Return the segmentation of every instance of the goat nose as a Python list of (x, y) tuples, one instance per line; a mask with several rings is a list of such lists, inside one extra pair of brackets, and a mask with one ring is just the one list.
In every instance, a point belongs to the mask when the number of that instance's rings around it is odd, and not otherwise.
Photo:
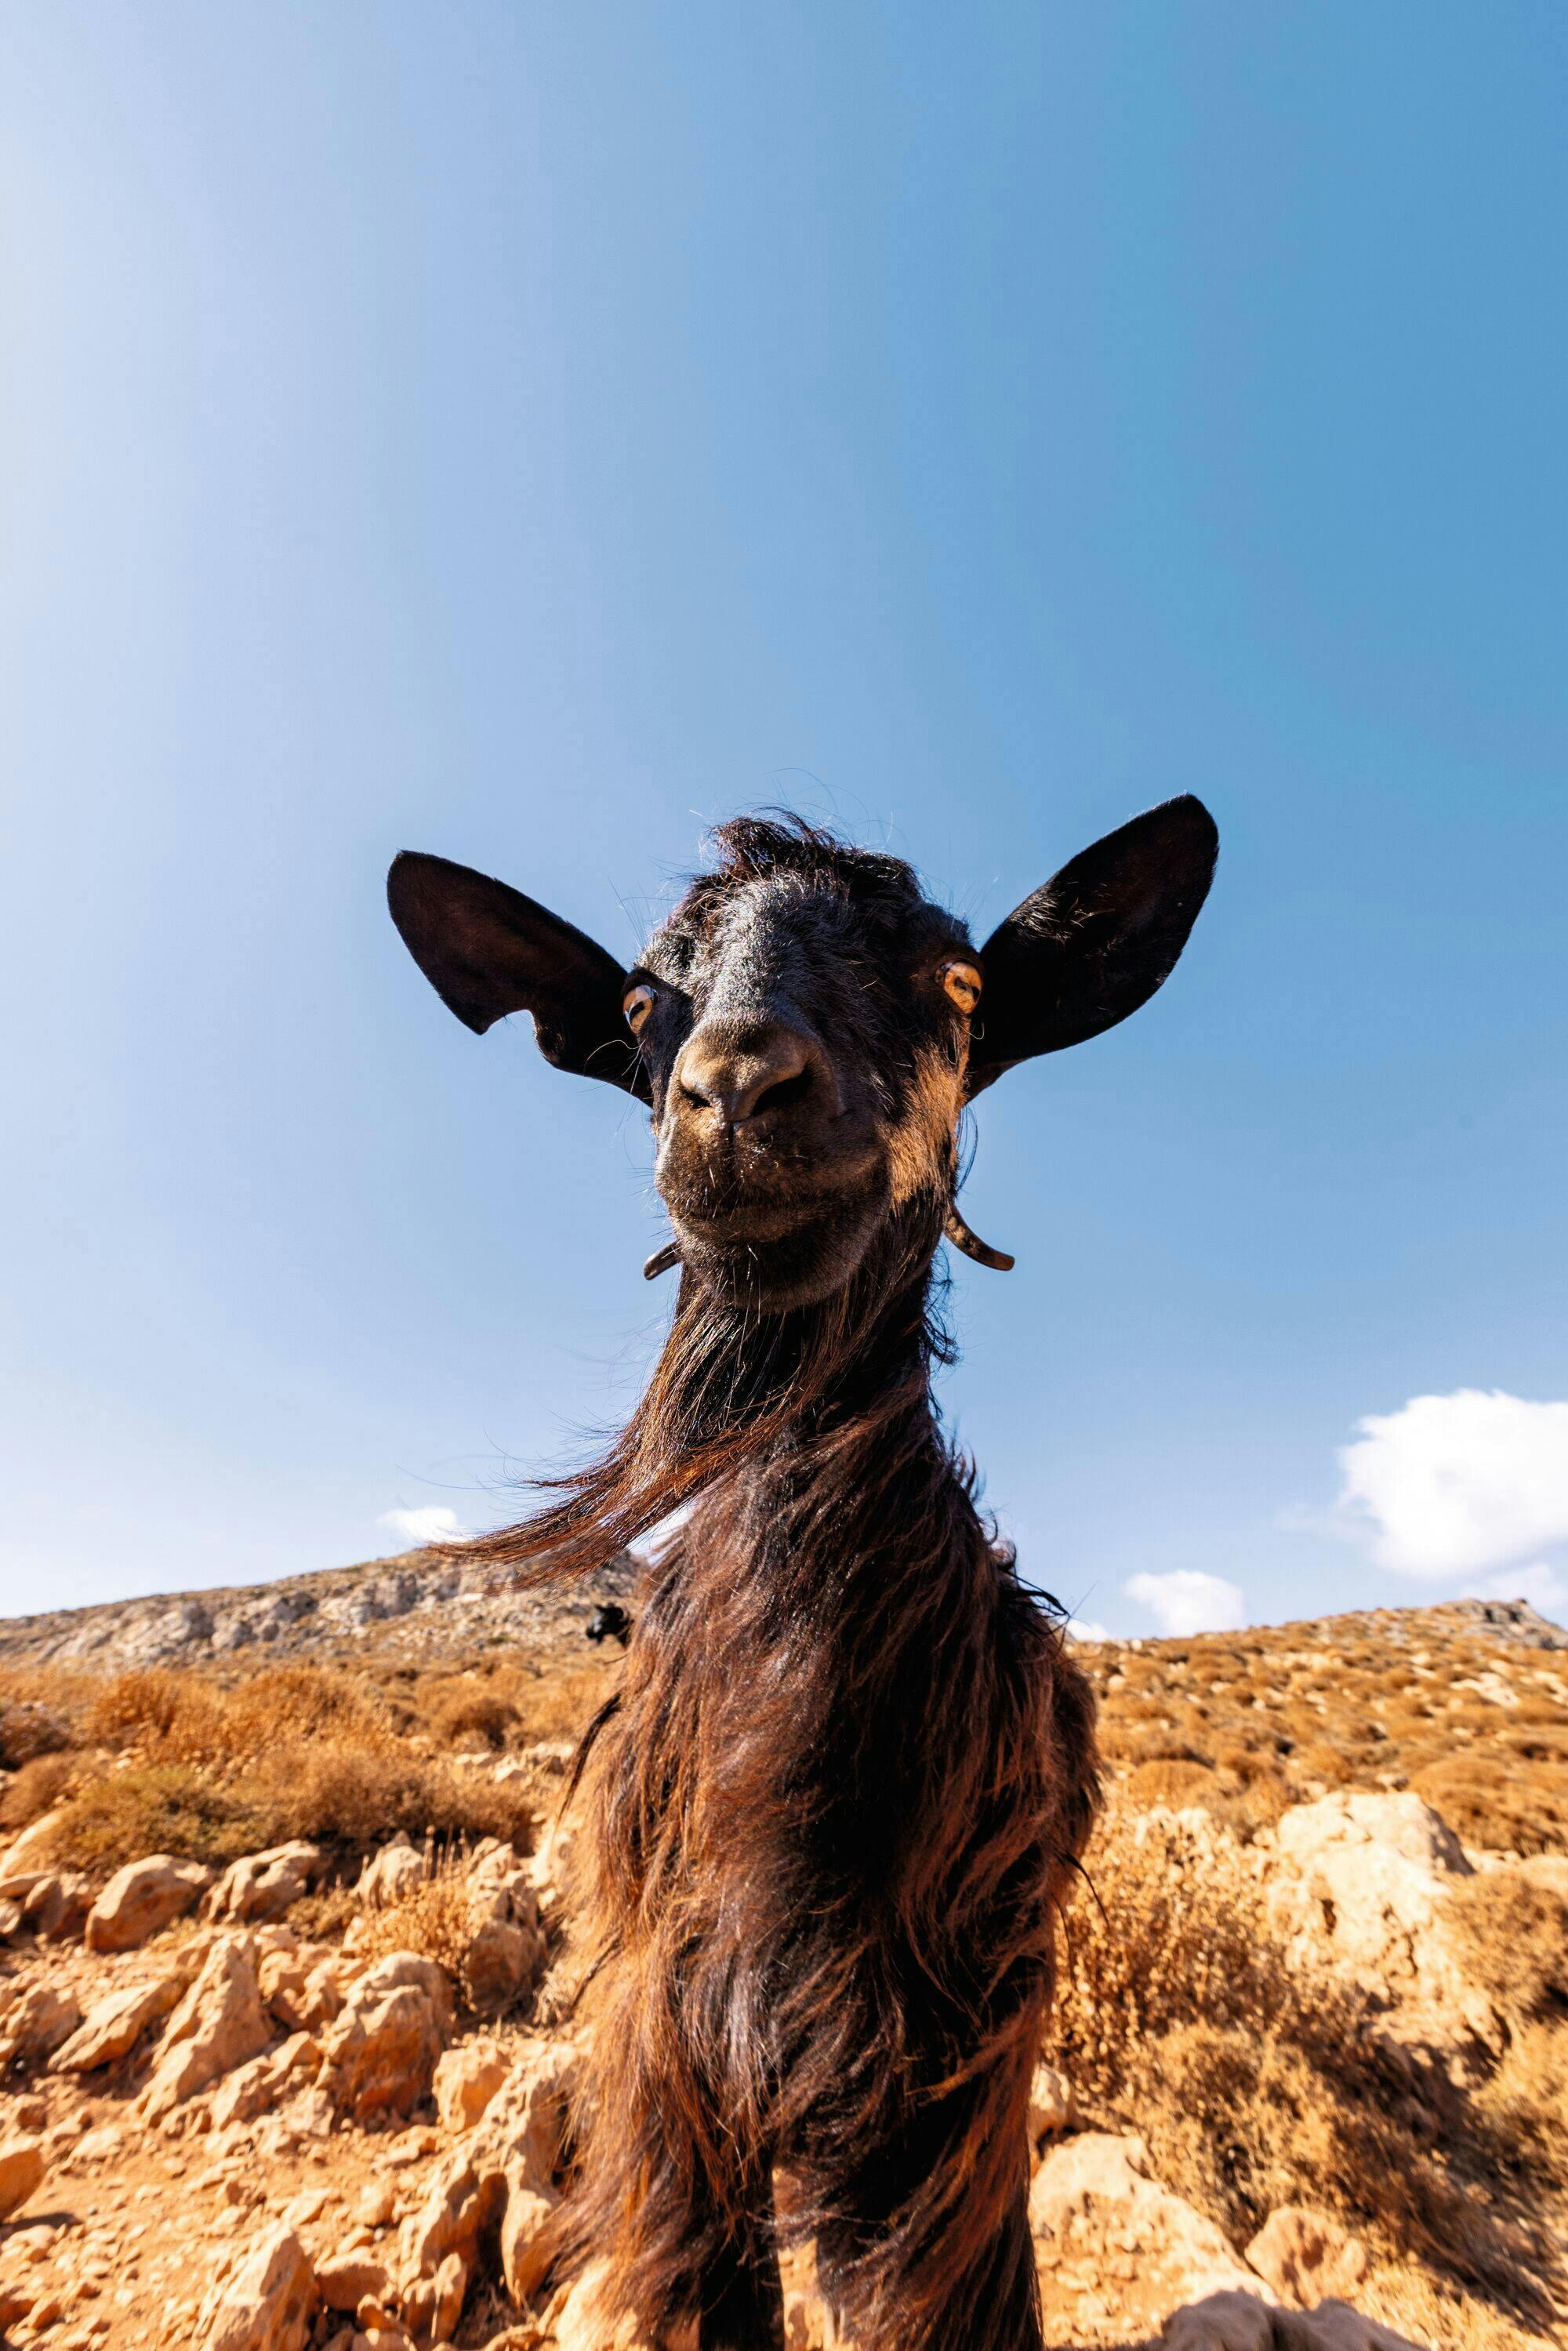
[(809, 1036), (779, 1022), (763, 1029), (726, 1032), (697, 1028), (685, 1044), (674, 1071), (679, 1101), (695, 1109), (716, 1110), (727, 1125), (734, 1126), (769, 1111), (782, 1110), (809, 1098), (826, 1071), (821, 1048)]

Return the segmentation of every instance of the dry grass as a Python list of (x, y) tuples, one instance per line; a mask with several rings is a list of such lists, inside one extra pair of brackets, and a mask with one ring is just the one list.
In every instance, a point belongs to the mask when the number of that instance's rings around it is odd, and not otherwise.
[(1108, 2128), (1136, 2128), (1149, 2144), (1157, 2175), (1244, 2244), (1278, 2204), (1299, 2201), (1340, 2214), (1389, 2265), (1416, 2262), (1453, 2297), (1472, 2297), (1515, 2322), (1545, 2320), (1559, 2266), (1552, 2228), (1568, 2184), (1568, 2150), (1544, 2121), (1524, 2131), (1503, 2094), (1490, 2101), (1452, 2089), (1435, 2073), (1424, 2075), (1375, 2032), (1355, 1994), (1293, 1970), (1270, 1930), (1255, 1858), (1222, 1831), (1156, 1813), (1139, 1817), (1113, 1809), (1088, 1861), (1103, 1909), (1082, 1899), (1071, 1918), (1051, 2054), (1071, 2081), (1083, 2111)]
[(99, 1875), (153, 1850), (217, 1865), (299, 1836), (324, 1843), (350, 1861), (401, 1829), (415, 1838), (498, 1835), (527, 1852), (533, 1842), (533, 1810), (523, 1792), (455, 1768), (400, 1726), (397, 1711), (372, 1680), (340, 1670), (296, 1665), (261, 1671), (226, 1686), (213, 1677), (160, 1669), (120, 1676), (76, 1694), (73, 1753), (35, 1760), (16, 1773), (0, 1798), (9, 1815), (61, 1807), (53, 1848), (74, 1865)]
[(79, 1775), (79, 1761), (68, 1753), (57, 1752), (36, 1757), (21, 1765), (0, 1792), (0, 1827), (12, 1832), (24, 1829), (59, 1802)]

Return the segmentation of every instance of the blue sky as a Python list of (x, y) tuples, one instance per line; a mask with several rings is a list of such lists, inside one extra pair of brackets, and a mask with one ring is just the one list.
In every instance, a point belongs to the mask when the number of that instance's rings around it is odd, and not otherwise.
[(384, 865), (405, 844), (499, 872), (630, 956), (716, 818), (781, 799), (904, 852), (983, 932), (1076, 849), (1145, 804), (1195, 789), (1221, 825), (1220, 879), (1174, 981), (1123, 1029), (1012, 1076), (982, 1100), (967, 1213), (1019, 1270), (955, 1269), (963, 1359), (946, 1400), (1034, 1578), (1118, 1631), (1527, 1584), (1552, 1601), (1568, 1580), (1568, 924), (1567, 18), (1550, 5), (181, 5), (50, 3), (0, 27), (0, 759), (5, 1083), (0, 1610), (255, 1578), (393, 1548), (387, 1511), (443, 1510), (470, 1526), (512, 1514), (505, 1478), (559, 1461), (632, 1397), (668, 1305), (638, 1274), (659, 1231), (636, 1107), (546, 1068), (523, 1021), (476, 1040), (420, 981), (384, 915)]

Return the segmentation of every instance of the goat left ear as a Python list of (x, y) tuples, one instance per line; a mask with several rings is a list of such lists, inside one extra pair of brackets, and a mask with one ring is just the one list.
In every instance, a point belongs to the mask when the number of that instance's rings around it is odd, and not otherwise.
[(539, 1050), (558, 1069), (604, 1080), (648, 1100), (650, 1084), (622, 1011), (626, 976), (612, 957), (588, 936), (509, 885), (436, 856), (403, 851), (394, 859), (388, 876), (388, 903), (394, 923), (415, 961), (450, 1010), (478, 1034), (509, 1013), (526, 1008), (533, 1017)]
[(1202, 802), (1187, 794), (1146, 811), (1082, 852), (1025, 901), (998, 926), (982, 950), (985, 981), (970, 1056), (967, 1090), (971, 1098), (1019, 1061), (1080, 1043), (1119, 1023), (1146, 1001), (1167, 977), (1182, 951), (1209, 889), (1218, 852), (1218, 828)]

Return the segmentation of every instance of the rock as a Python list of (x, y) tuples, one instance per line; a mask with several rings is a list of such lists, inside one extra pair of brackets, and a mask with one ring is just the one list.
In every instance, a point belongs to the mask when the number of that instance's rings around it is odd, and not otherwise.
[(5, 2219), (26, 2203), (42, 2181), (47, 2166), (42, 2142), (37, 2136), (16, 2134), (0, 2140), (0, 2219)]
[(110, 1879), (87, 1917), (85, 1937), (88, 1949), (101, 1952), (119, 1952), (139, 1947), (174, 1918), (190, 1909), (210, 1882), (211, 1873), (200, 1865), (179, 1861), (169, 1855), (153, 1855), (124, 1865)]
[(545, 1966), (546, 1944), (541, 1929), (529, 1930), (507, 1919), (489, 1917), (479, 1925), (465, 1949), (462, 1970), (465, 1990), (469, 2004), (477, 2014), (496, 2016), (536, 1980)]
[(444, 2043), (454, 2032), (455, 2013), (452, 1987), (448, 1973), (434, 1959), (411, 1950), (389, 1953), (356, 1979), (350, 1988), (350, 1996), (376, 1994), (402, 1986), (413, 1986), (423, 1991), (431, 2002)]
[(434, 2276), (450, 2253), (458, 2253), (468, 2270), (473, 2267), (479, 2238), (498, 2219), (507, 2189), (501, 2171), (476, 2162), (460, 2150), (436, 2171), (417, 2210), (405, 2221), (400, 2233), (399, 2273), (407, 2285)]
[(45, 1941), (61, 1943), (79, 1938), (93, 1901), (90, 1881), (78, 1872), (48, 1873), (37, 1881), (22, 1902), (22, 1922)]
[(352, 1980), (353, 1972), (328, 1945), (308, 1945), (267, 1952), (259, 1962), (258, 1978), (262, 1996), (274, 2017), (288, 2032), (305, 2030), (319, 2036), (344, 2007), (346, 1982)]
[(580, 1832), (574, 1821), (558, 1818), (549, 1825), (528, 1867), (541, 1909), (553, 1917), (572, 1907)]
[(1330, 1963), (1391, 2013), (1386, 2032), (1391, 2039), (1456, 2060), (1467, 2045), (1496, 2043), (1498, 2028), (1490, 2001), (1469, 1978), (1446, 1916), (1453, 1887), (1475, 1875), (1458, 1841), (1437, 1813), (1415, 1793), (1340, 1792), (1287, 1811), (1276, 1825), (1277, 1849), (1295, 1872), (1277, 1873), (1270, 1887), (1270, 1911), (1278, 1932), (1295, 1930), (1296, 1964)]
[(556, 2195), (537, 2192), (519, 2183), (509, 2185), (499, 2230), (498, 2248), (505, 2286), (514, 2302), (520, 2304), (533, 2297), (543, 2282), (555, 2247), (549, 2225), (561, 2199)]
[(75, 2032), (81, 2021), (81, 2011), (73, 1995), (36, 1981), (9, 2001), (0, 2015), (0, 2068), (19, 2061), (37, 2062), (48, 2057)]
[(64, 1816), (57, 1808), (44, 1814), (28, 1825), (5, 1849), (0, 1863), (0, 1896), (14, 1896), (18, 1877), (26, 1877), (29, 1883), (47, 1868), (56, 1836)]
[[(549, 2320), (555, 2351), (653, 2351), (628, 2319), (612, 2325), (601, 2314), (607, 2273), (606, 2263), (592, 2263), (558, 2302), (552, 2302)], [(696, 2329), (694, 2325), (671, 2328), (664, 2335), (658, 2351), (696, 2351)]]
[(304, 2351), (319, 2303), (310, 2262), (297, 2234), (285, 2225), (274, 2224), (260, 2236), (232, 2282), (216, 2287), (203, 2309), (201, 2323), (202, 2351)]
[(510, 2183), (553, 2199), (556, 2172), (561, 2161), (569, 2106), (582, 2052), (566, 2039), (533, 2036), (518, 2044), (510, 2074), (486, 2110), (468, 2153), (477, 2168), (502, 2171)]
[(451, 2342), (460, 2321), (468, 2282), (468, 2269), (460, 2255), (454, 2252), (444, 2258), (434, 2275), (406, 2287), (401, 2299), (404, 2322), (421, 2340), (434, 2346)]
[(242, 1933), (220, 1937), (211, 1947), (196, 1978), (170, 2021), (152, 2077), (135, 2105), (142, 2120), (156, 2120), (264, 2049), (272, 2035), (260, 1996), (251, 1938)]
[(473, 2041), (447, 2050), (435, 2065), (433, 2089), (443, 2126), (454, 2133), (468, 2129), (477, 2123), (507, 2076), (510, 2067), (493, 2041)]
[(325, 1866), (327, 1857), (319, 1846), (300, 1839), (235, 1861), (228, 1867), (208, 1897), (205, 1915), (214, 1919), (254, 1923), (279, 1918), (298, 1900)]
[(1038, 2150), (1045, 2138), (1071, 2128), (1076, 2117), (1071, 2090), (1064, 2075), (1043, 2060), (1037, 2064), (1031, 2082), (1027, 2129), (1031, 2147)]
[(1286, 2303), (1302, 2309), (1328, 2296), (1349, 2296), (1364, 2281), (1369, 2262), (1364, 2246), (1333, 2218), (1300, 2206), (1289, 2205), (1276, 2209), (1246, 2249), (1246, 2258), (1252, 2268), (1270, 2284)]
[(1030, 2218), (1048, 2309), (1067, 2295), (1075, 2321), (1082, 2329), (1121, 2327), (1129, 2340), (1149, 2332), (1175, 2308), (1215, 2294), (1236, 2292), (1272, 2303), (1272, 2289), (1242, 2263), (1217, 2226), (1150, 2177), (1146, 2148), (1139, 2138), (1086, 2131), (1048, 2151), (1030, 2191)]
[(330, 2309), (352, 2314), (367, 2297), (380, 2303), (387, 2293), (388, 2276), (385, 2267), (368, 2252), (357, 2251), (327, 2258), (316, 2264), (315, 2275), (322, 2302)]
[(183, 1964), (176, 1964), (145, 1983), (121, 1989), (94, 2004), (72, 2036), (54, 2053), (51, 2071), (81, 2073), (116, 2063), (128, 2054), (152, 2022), (171, 2011), (189, 1986), (200, 1955), (193, 1950)]
[(366, 1909), (376, 1910), (389, 1907), (423, 1883), (427, 1874), (424, 1856), (415, 1849), (405, 1834), (400, 1831), (365, 1864), (355, 1890)]
[(1409, 1865), (1424, 1878), (1473, 1875), (1458, 1840), (1436, 1812), (1413, 1792), (1385, 1793), (1341, 1792), (1288, 1810), (1276, 1825), (1277, 1848), (1301, 1866), (1341, 1847), (1394, 1855)]
[[(383, 1962), (359, 1981), (325, 2036), (321, 2086), (338, 2111), (361, 2123), (384, 2116), (409, 2114), (428, 2096), (435, 2064), (444, 2047), (444, 2032), (430, 1992), (417, 1980), (379, 1981), (389, 1963)], [(417, 1963), (440, 1975), (430, 1961)], [(393, 1959), (412, 1959), (414, 1955), (400, 1954)]]
[(213, 2127), (219, 2130), (233, 2122), (249, 2122), (270, 2111), (295, 2090), (316, 2078), (323, 2063), (320, 2043), (308, 2033), (299, 2031), (277, 2048), (253, 2058), (225, 2076), (212, 2103)]

